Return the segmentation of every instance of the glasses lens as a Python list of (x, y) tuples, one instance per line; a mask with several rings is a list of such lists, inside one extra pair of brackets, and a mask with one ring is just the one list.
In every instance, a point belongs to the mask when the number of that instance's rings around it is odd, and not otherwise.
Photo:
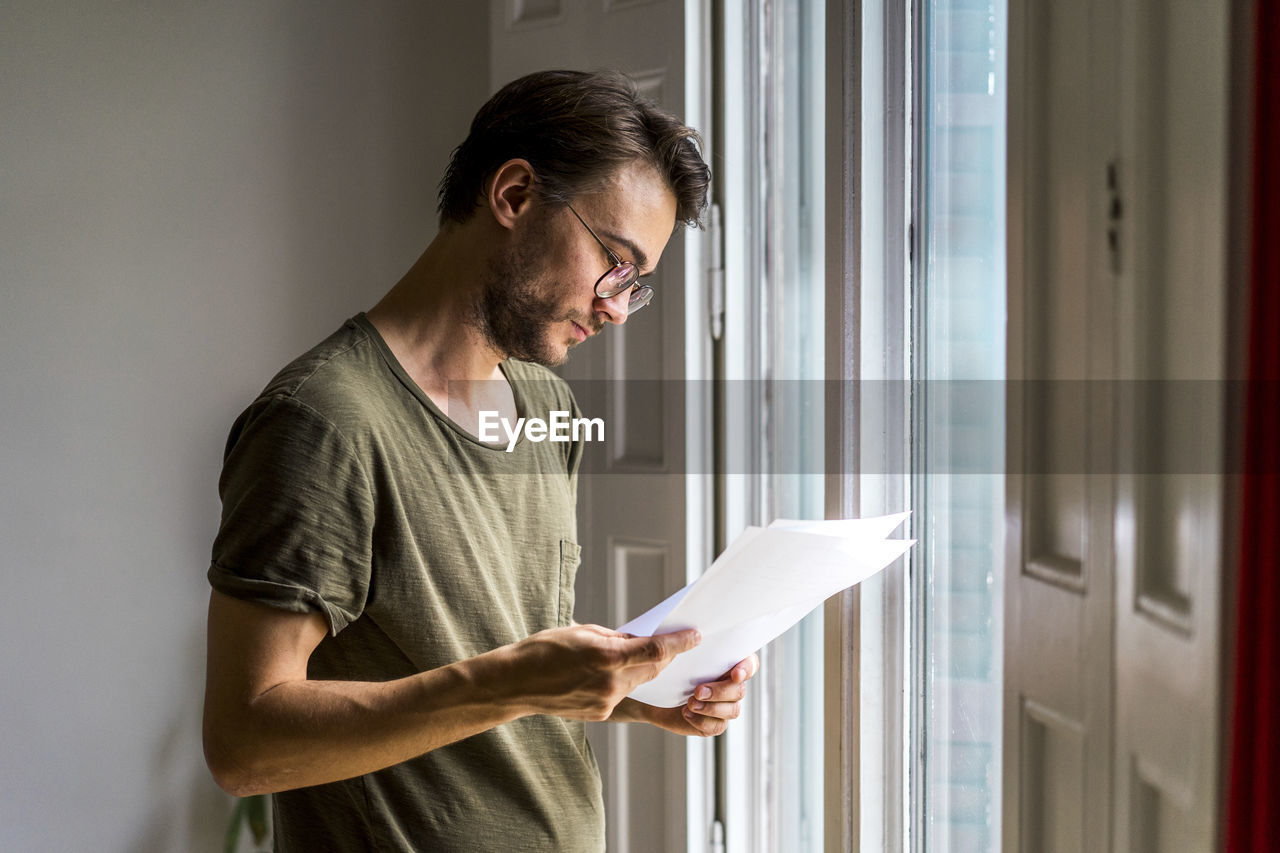
[(595, 290), (597, 295), (602, 298), (608, 298), (618, 294), (631, 287), (638, 277), (638, 271), (634, 264), (627, 262), (622, 262), (603, 275), (597, 282)]
[(654, 295), (654, 289), (646, 285), (638, 288), (631, 294), (628, 305), (628, 313), (633, 313), (643, 307), (650, 303)]

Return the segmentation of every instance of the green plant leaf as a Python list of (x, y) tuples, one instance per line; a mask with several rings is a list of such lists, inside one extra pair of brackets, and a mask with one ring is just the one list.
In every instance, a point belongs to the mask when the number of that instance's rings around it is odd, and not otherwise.
[(246, 815), (247, 805), (245, 799), (240, 799), (236, 803), (230, 816), (224, 841), (223, 853), (235, 853), (238, 845), (242, 826)]
[(260, 844), (265, 840), (268, 831), (267, 808), (267, 795), (254, 795), (246, 799), (246, 817), (255, 841)]

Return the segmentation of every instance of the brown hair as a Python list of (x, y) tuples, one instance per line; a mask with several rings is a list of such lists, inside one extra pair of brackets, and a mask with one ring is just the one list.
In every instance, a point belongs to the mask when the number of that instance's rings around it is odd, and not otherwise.
[(533, 73), (503, 86), (476, 114), (467, 137), (454, 151), (438, 190), (440, 224), (468, 221), (483, 198), (485, 184), (499, 166), (513, 158), (523, 158), (532, 165), (536, 176), (534, 191), (543, 202), (566, 204), (579, 195), (600, 189), (617, 170), (638, 159), (648, 162), (660, 173), (677, 199), (677, 221), (696, 226), (707, 201), (710, 171), (700, 154), (701, 140), (698, 133), (642, 96), (633, 81), (617, 71), (592, 73), (558, 70)]

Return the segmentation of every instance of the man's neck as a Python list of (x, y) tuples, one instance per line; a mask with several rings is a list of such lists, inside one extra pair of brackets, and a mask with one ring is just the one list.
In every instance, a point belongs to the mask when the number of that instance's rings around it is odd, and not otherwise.
[(462, 426), (481, 408), (495, 409), (515, 414), (511, 392), (499, 367), (502, 355), (494, 350), (474, 323), (475, 292), (485, 273), (483, 257), (468, 249), (474, 243), (461, 227), (441, 231), (401, 280), (366, 314), (406, 372), (430, 399)]

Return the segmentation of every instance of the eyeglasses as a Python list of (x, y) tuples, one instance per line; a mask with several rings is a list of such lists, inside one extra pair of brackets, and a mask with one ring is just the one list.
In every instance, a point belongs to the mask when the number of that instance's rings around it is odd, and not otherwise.
[(621, 260), (596, 234), (571, 205), (566, 205), (578, 220), (602, 248), (613, 266), (597, 279), (594, 290), (597, 297), (607, 299), (633, 288), (629, 296), (627, 309), (629, 314), (633, 313), (648, 304), (654, 296), (654, 289), (645, 283), (637, 285), (639, 270), (633, 262)]

